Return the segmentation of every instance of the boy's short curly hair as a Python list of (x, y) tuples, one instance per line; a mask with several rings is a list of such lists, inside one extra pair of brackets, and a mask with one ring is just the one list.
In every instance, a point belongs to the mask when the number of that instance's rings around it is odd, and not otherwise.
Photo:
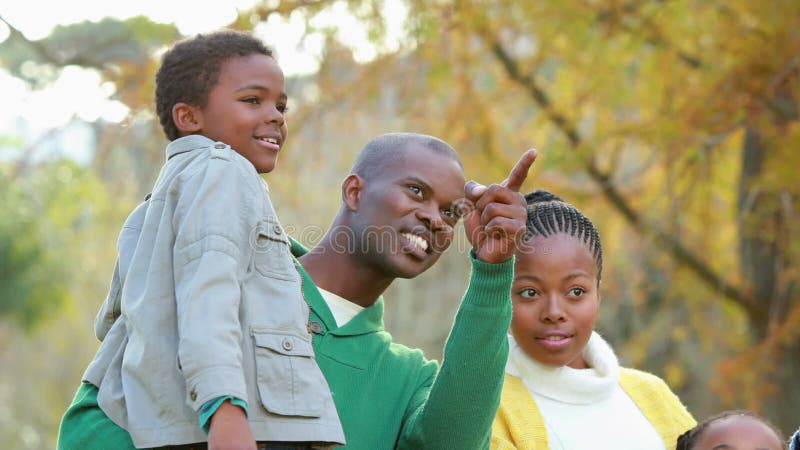
[(155, 96), (156, 112), (167, 138), (171, 141), (179, 137), (178, 130), (172, 118), (172, 110), (174, 105), (181, 102), (200, 107), (206, 106), (210, 91), (218, 81), (222, 65), (228, 58), (259, 54), (273, 57), (272, 50), (258, 39), (247, 33), (229, 30), (199, 35), (178, 42), (163, 55), (161, 65), (156, 74)]

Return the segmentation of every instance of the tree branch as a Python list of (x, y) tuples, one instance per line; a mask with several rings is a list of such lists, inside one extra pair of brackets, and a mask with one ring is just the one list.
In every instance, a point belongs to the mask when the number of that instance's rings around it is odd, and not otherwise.
[[(659, 227), (643, 220), (641, 215), (634, 209), (613, 183), (610, 176), (599, 169), (591, 158), (581, 155), (580, 159), (592, 180), (599, 185), (603, 194), (618, 212), (636, 229), (643, 234), (652, 236), (658, 244), (664, 248), (682, 264), (688, 267), (707, 285), (743, 307), (752, 318), (759, 319), (764, 315), (755, 298), (745, 289), (730, 282), (719, 275), (701, 258), (690, 250), (673, 234), (666, 232)], [(517, 63), (496, 38), (484, 32), (485, 37), (489, 43), (493, 54), (500, 61), (508, 77), (526, 90), (548, 118), (566, 137), (571, 148), (575, 151), (585, 143), (576, 128), (566, 116), (555, 108), (546, 92), (540, 87), (533, 76), (522, 73)]]

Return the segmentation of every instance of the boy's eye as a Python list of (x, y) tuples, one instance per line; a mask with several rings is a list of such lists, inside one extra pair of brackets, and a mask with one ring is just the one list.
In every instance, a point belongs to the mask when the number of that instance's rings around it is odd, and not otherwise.
[(522, 289), (519, 293), (520, 296), (524, 298), (533, 298), (537, 293), (535, 289), (531, 288), (524, 288), (526, 289)]
[(411, 192), (415, 194), (416, 196), (421, 197), (423, 196), (423, 192), (421, 188), (419, 186), (413, 185), (408, 186), (408, 188)]

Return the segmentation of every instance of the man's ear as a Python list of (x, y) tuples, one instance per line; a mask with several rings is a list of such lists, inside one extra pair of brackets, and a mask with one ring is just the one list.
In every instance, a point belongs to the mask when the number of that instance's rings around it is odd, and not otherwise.
[(183, 102), (179, 102), (174, 105), (172, 109), (172, 117), (177, 129), (181, 135), (185, 135), (194, 134), (202, 130), (203, 126), (203, 117), (201, 109)]
[(342, 200), (349, 210), (353, 211), (357, 211), (360, 202), (360, 198), (365, 185), (365, 180), (357, 174), (349, 174), (342, 184)]

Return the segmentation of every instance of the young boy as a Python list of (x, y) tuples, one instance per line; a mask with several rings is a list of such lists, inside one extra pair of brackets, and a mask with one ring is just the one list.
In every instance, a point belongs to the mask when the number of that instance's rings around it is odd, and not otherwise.
[(207, 442), (209, 448), (256, 449), (256, 441), (285, 443), (293, 448), (322, 448), (345, 441), (328, 385), (316, 363), (307, 324), (309, 311), (301, 292), (301, 281), (290, 256), (290, 243), (275, 214), (260, 174), (272, 171), (287, 135), (284, 76), (269, 51), (260, 41), (244, 33), (227, 31), (198, 36), (178, 43), (165, 54), (156, 78), (156, 111), (168, 139), (167, 158), (148, 201), (131, 215), (120, 237), (120, 255), (110, 295), (95, 326), (102, 345), (83, 376), (83, 383), (62, 422), (58, 449), (96, 449), (174, 446)]

